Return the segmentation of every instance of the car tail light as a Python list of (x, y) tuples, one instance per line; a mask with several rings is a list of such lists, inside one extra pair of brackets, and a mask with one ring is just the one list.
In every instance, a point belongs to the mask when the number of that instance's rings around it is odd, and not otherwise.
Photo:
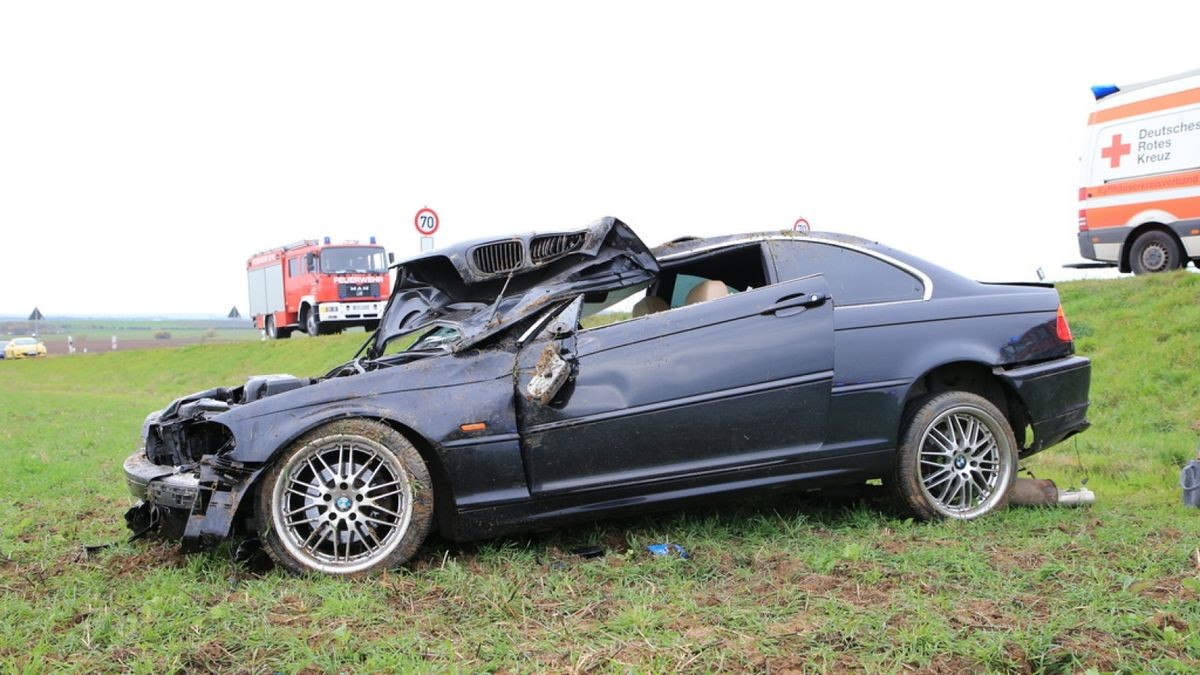
[(1064, 342), (1069, 342), (1073, 341), (1072, 333), (1063, 308), (1060, 304), (1057, 310), (1056, 319), (1056, 333), (1058, 338)]

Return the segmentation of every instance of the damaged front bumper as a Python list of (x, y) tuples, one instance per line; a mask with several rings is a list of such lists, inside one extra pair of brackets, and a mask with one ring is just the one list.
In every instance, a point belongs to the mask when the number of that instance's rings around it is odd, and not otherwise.
[(155, 465), (147, 457), (144, 450), (139, 450), (126, 459), (124, 466), (126, 481), (132, 495), (140, 500), (124, 516), (135, 537), (154, 531), (169, 539), (179, 539), (184, 553), (212, 547), (228, 537), (235, 530), (238, 507), (244, 495), (258, 477), (261, 468), (250, 467), (212, 455), (206, 456), (194, 467), (175, 467)]
[(210, 547), (227, 538), (242, 524), (237, 519), (241, 498), (250, 490), (262, 469), (262, 463), (243, 463), (227, 457), (236, 447), (234, 431), (225, 423), (233, 412), (261, 399), (300, 388), (313, 382), (284, 375), (252, 376), (243, 387), (211, 389), (175, 400), (165, 408), (148, 415), (142, 427), (140, 447), (124, 461), (125, 477), (130, 493), (140, 501), (124, 516), (135, 537), (154, 532), (166, 538), (181, 540), (184, 552)]
[(124, 467), (126, 482), (132, 495), (143, 502), (164, 508), (176, 509), (187, 512), (191, 511), (199, 491), (199, 476), (196, 470), (189, 471), (182, 467), (161, 466), (154, 464), (148, 459), (144, 450), (139, 450), (125, 460)]

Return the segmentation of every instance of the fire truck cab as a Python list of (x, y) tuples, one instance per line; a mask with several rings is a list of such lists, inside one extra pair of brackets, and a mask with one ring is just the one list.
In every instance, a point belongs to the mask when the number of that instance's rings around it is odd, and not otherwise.
[(377, 245), (373, 236), (367, 246), (353, 241), (334, 245), (327, 236), (322, 243), (316, 240), (304, 240), (255, 254), (247, 262), (250, 313), (256, 325), (272, 339), (289, 337), (294, 330), (301, 330), (312, 336), (337, 332), (350, 327), (361, 326), (370, 331), (377, 327), (390, 291), (388, 267), (390, 259), (384, 248)]
[(1122, 272), (1153, 273), (1179, 269), (1191, 261), (1200, 261), (1200, 70), (1138, 84), (1093, 86), (1097, 108), (1091, 113), (1082, 158), (1078, 241), (1081, 255), (1098, 263), (1074, 265), (1070, 267), (1117, 266)]

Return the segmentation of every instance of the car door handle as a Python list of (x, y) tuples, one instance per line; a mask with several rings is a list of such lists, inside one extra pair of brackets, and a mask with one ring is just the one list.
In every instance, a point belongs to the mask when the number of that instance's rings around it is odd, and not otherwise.
[(785, 296), (775, 301), (763, 314), (775, 314), (778, 316), (789, 316), (799, 312), (789, 312), (783, 315), (778, 314), (783, 310), (807, 308), (819, 306), (825, 303), (829, 298), (828, 294), (820, 293), (800, 293)]

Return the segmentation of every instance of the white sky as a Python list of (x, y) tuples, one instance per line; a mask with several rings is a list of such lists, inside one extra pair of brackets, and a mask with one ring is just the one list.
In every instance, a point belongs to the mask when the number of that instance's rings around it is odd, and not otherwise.
[(575, 227), (607, 214), (624, 219), (652, 246), (676, 236), (784, 228), (803, 215), (818, 229), (869, 236), (982, 280), (1029, 280), (1041, 266), (1052, 279), (1078, 274), (1059, 267), (1076, 260), (1078, 158), (1094, 83), (1134, 82), (1195, 69), (1200, 2), (876, 3), (589, 3), (485, 3), (23, 2), (0, 0), (0, 314), (26, 315), (35, 304), (46, 314), (225, 313), (232, 304), (246, 310), (245, 261), (255, 251), (302, 238), (366, 239), (373, 233), (400, 258), (418, 251), (413, 214), (427, 204), (442, 216), (437, 243), (535, 229)]

